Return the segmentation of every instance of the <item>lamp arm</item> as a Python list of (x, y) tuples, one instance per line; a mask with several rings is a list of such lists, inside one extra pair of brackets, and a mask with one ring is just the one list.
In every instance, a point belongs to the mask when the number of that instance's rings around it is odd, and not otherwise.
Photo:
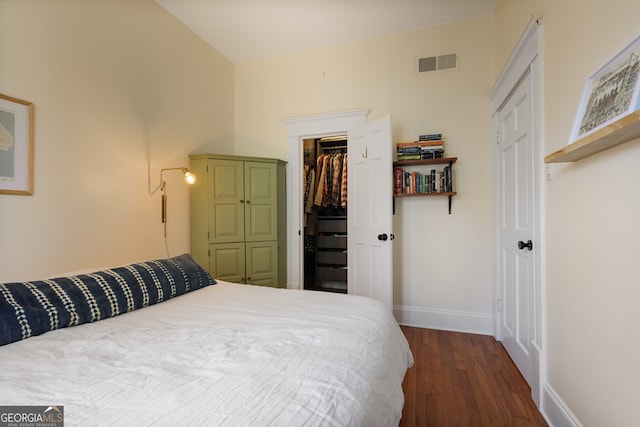
[(156, 187), (151, 191), (151, 178), (149, 174), (148, 179), (148, 189), (149, 195), (153, 195), (159, 190), (163, 190), (166, 184), (163, 179), (163, 175), (165, 171), (174, 170), (181, 170), (185, 175), (190, 173), (189, 169), (185, 167), (175, 167), (171, 168), (165, 168), (161, 169), (160, 174), (160, 181)]
[(153, 195), (162, 187), (164, 182), (162, 180), (152, 191), (151, 188), (151, 181), (149, 177), (148, 182), (148, 191), (149, 195)]

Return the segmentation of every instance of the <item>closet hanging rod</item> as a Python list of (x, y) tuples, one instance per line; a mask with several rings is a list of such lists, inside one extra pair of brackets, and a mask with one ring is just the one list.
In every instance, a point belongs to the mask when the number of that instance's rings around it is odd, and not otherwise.
[(347, 135), (334, 135), (336, 136), (325, 137), (319, 138), (319, 142), (342, 142), (346, 140), (347, 139)]
[(322, 152), (334, 150), (346, 150), (347, 148), (346, 144), (341, 146), (323, 147), (321, 147)]

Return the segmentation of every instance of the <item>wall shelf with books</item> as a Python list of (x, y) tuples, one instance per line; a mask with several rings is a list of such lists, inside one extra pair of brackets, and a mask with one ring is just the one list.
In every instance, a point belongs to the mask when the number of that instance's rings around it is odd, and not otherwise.
[[(457, 157), (442, 157), (438, 158), (393, 161), (394, 173), (394, 197), (399, 197), (444, 196), (448, 197), (449, 214), (451, 214), (452, 197), (458, 193), (454, 191), (453, 182), (453, 164), (457, 162)], [(430, 168), (430, 166), (444, 165), (444, 167), (436, 168)]]

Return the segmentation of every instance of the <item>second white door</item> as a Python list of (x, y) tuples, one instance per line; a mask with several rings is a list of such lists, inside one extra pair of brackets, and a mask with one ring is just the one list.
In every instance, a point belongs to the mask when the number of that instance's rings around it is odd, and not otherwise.
[(535, 269), (535, 258), (538, 252), (538, 244), (535, 240), (535, 217), (533, 135), (531, 75), (528, 71), (497, 114), (497, 120), (499, 215), (499, 274), (501, 299), (499, 299), (499, 309), (501, 336), (502, 343), (521, 373), (530, 385), (535, 385), (535, 373), (532, 344), (534, 337), (535, 307), (534, 303)]

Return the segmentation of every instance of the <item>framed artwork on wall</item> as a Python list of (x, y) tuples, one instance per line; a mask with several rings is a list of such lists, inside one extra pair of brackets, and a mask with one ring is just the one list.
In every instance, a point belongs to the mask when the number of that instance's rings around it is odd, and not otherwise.
[(34, 120), (33, 103), (0, 94), (0, 194), (33, 195)]
[(608, 62), (588, 79), (570, 142), (573, 142), (597, 130), (602, 128), (635, 111), (640, 109), (640, 36)]

